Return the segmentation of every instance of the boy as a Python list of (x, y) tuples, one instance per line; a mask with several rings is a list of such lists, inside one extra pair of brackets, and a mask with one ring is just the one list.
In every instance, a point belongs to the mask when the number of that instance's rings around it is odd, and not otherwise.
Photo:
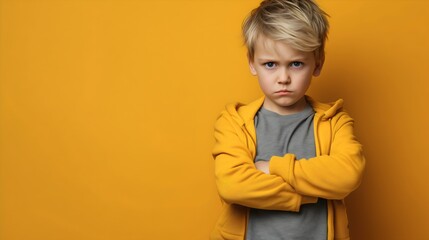
[(305, 95), (313, 76), (319, 76), (324, 62), (324, 48), (328, 30), (326, 15), (312, 0), (265, 0), (248, 16), (243, 25), (243, 33), (248, 52), (250, 70), (253, 75), (257, 76), (259, 84), (265, 96), (247, 105), (237, 103), (228, 105), (217, 120), (215, 127), (215, 145), (213, 151), (217, 187), (223, 203), (222, 213), (210, 239), (244, 239), (248, 240), (305, 239), (327, 240), (336, 239), (349, 239), (347, 215), (343, 199), (359, 186), (365, 163), (361, 146), (356, 140), (353, 134), (353, 121), (342, 109), (342, 99), (330, 104), (320, 103)]

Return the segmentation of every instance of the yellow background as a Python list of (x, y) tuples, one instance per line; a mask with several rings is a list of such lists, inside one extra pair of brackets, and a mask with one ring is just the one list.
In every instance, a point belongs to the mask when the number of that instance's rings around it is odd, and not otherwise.
[[(99, 239), (165, 239), (192, 240), (207, 239), (219, 213), (220, 205), (215, 188), (211, 155), (213, 122), (225, 104), (234, 101), (248, 102), (261, 95), (256, 80), (249, 74), (240, 35), (240, 27), (243, 17), (260, 2), (253, 0), (166, 0), (162, 1), (136, 0), (0, 0), (0, 240)], [(352, 0), (320, 0), (320, 4), (329, 14), (332, 28), (327, 46), (327, 60), (322, 76), (314, 80), (310, 94), (318, 100), (327, 101), (344, 98), (346, 108), (356, 120), (356, 134), (364, 145), (368, 163), (365, 177), (360, 189), (347, 198), (352, 237), (356, 240), (402, 239), (426, 239), (429, 219), (429, 162), (427, 151), (429, 87), (428, 81), (429, 59), (429, 1), (383, 0), (376, 1)]]

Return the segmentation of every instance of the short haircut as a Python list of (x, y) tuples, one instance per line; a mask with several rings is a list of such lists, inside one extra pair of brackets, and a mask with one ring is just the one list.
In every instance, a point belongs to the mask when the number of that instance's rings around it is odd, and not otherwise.
[(248, 50), (248, 56), (251, 61), (254, 57), (255, 43), (258, 37), (262, 35), (275, 41), (283, 41), (291, 45), (291, 47), (297, 50), (307, 52), (314, 52), (317, 61), (324, 58), (324, 49), (329, 27), (329, 23), (327, 19), (328, 15), (312, 0), (263, 0), (257, 9), (252, 10), (250, 14), (244, 21), (242, 27), (244, 42)]

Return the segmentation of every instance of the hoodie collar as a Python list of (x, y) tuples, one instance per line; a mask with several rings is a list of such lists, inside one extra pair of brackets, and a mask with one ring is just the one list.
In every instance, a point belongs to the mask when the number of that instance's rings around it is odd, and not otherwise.
[[(264, 96), (246, 105), (241, 103), (230, 104), (226, 106), (226, 111), (232, 116), (235, 121), (241, 125), (249, 124), (253, 124), (254, 117), (263, 104), (264, 100), (265, 100), (265, 96)], [(318, 115), (324, 120), (328, 119), (334, 116), (338, 111), (342, 109), (343, 103), (342, 98), (334, 102), (328, 103), (321, 103), (306, 95), (306, 99), (313, 108), (317, 115)]]
[(328, 119), (334, 116), (338, 111), (342, 110), (343, 104), (343, 99), (338, 99), (337, 101), (328, 103), (323, 103), (319, 102), (308, 96), (306, 96), (306, 99), (310, 104), (313, 108), (316, 113), (317, 114), (321, 116), (324, 120)]

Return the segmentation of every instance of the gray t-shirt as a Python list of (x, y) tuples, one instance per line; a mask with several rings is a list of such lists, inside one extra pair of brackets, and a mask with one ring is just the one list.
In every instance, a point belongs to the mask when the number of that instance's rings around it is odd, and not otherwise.
[[(264, 160), (268, 161), (273, 156), (282, 156), (288, 153), (294, 153), (298, 159), (315, 157), (314, 129), (313, 124), (314, 112), (309, 104), (305, 109), (299, 113), (288, 115), (280, 115), (263, 108), (260, 109), (255, 117), (255, 124), (257, 139), (257, 150), (255, 161)], [(318, 202), (314, 204), (308, 204), (302, 205), (299, 212), (278, 211), (255, 209), (250, 209), (249, 218), (246, 235), (247, 240), (327, 240), (327, 204), (325, 199), (319, 198)]]

